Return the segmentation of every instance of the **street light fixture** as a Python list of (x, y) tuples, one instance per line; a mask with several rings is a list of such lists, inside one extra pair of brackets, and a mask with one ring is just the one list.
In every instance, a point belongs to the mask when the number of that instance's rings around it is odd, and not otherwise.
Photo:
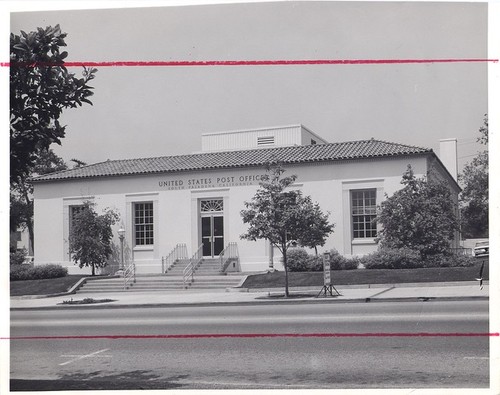
[(120, 270), (124, 270), (124, 243), (125, 229), (121, 228), (118, 231), (121, 247), (121, 253)]

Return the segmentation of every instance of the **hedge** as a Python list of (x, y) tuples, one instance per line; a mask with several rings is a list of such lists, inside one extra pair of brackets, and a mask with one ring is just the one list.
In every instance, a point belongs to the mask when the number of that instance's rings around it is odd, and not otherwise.
[[(419, 252), (406, 248), (395, 249), (384, 248), (359, 258), (348, 258), (340, 254), (334, 248), (330, 252), (330, 264), (331, 270), (350, 270), (357, 269), (360, 263), (367, 269), (404, 269), (436, 267), (469, 267), (474, 265), (477, 261), (474, 257), (461, 255), (441, 254), (428, 257), (422, 259)], [(323, 256), (309, 255), (304, 248), (293, 248), (288, 251), (287, 256), (287, 264), (290, 272), (318, 272), (323, 271)]]
[(26, 280), (45, 279), (63, 277), (67, 276), (67, 268), (63, 268), (62, 266), (53, 264), (49, 264), (45, 265), (35, 266), (34, 267), (27, 265), (11, 265), (10, 270), (10, 280), (13, 281)]
[(24, 249), (14, 252), (10, 252), (10, 265), (20, 265), (24, 262), (26, 258), (27, 253), (28, 252)]
[(353, 270), (358, 268), (360, 262), (358, 257), (347, 258), (339, 253), (334, 248), (330, 252), (330, 266), (331, 270)]
[[(323, 255), (309, 255), (303, 248), (293, 248), (288, 251), (287, 256), (287, 262), (288, 270), (292, 272), (316, 272), (323, 271)], [(357, 269), (360, 261), (356, 258), (347, 258), (341, 255), (334, 249), (330, 251), (330, 264), (331, 270), (350, 270)]]
[(473, 266), (476, 262), (475, 257), (466, 256), (462, 256), (439, 254), (422, 258), (419, 252), (406, 248), (395, 249), (383, 248), (377, 251), (362, 257), (360, 260), (366, 269), (407, 269), (416, 268), (439, 267), (466, 267)]

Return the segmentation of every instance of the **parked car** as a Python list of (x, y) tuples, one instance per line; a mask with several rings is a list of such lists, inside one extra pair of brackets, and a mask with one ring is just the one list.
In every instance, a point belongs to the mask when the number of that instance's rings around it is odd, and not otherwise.
[(481, 242), (477, 242), (473, 250), (473, 253), (475, 257), (485, 257), (489, 256), (489, 241), (483, 241)]

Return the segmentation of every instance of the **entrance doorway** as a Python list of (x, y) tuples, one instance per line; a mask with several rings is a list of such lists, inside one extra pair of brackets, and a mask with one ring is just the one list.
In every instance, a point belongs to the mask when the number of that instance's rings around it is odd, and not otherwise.
[(202, 248), (203, 256), (212, 258), (219, 255), (224, 248), (224, 228), (223, 205), (223, 199), (212, 199), (210, 200), (201, 200), (200, 203), (201, 227), (201, 238), (203, 246)]
[(214, 257), (219, 255), (222, 251), (224, 247), (223, 220), (223, 216), (216, 216), (212, 216), (202, 217), (202, 232), (203, 254), (204, 257)]

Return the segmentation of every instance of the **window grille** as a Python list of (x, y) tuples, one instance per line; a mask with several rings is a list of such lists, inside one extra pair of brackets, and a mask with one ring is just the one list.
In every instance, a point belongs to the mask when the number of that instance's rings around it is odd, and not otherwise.
[(134, 229), (135, 245), (154, 245), (154, 240), (153, 226), (154, 222), (153, 207), (153, 202), (145, 202), (141, 203), (134, 203)]
[(353, 238), (373, 238), (377, 236), (376, 223), (376, 192), (375, 188), (370, 190), (361, 190), (351, 191), (351, 198), (353, 234)]
[(218, 212), (223, 211), (223, 200), (221, 199), (213, 199), (211, 200), (202, 200), (200, 203), (200, 211), (203, 212)]

